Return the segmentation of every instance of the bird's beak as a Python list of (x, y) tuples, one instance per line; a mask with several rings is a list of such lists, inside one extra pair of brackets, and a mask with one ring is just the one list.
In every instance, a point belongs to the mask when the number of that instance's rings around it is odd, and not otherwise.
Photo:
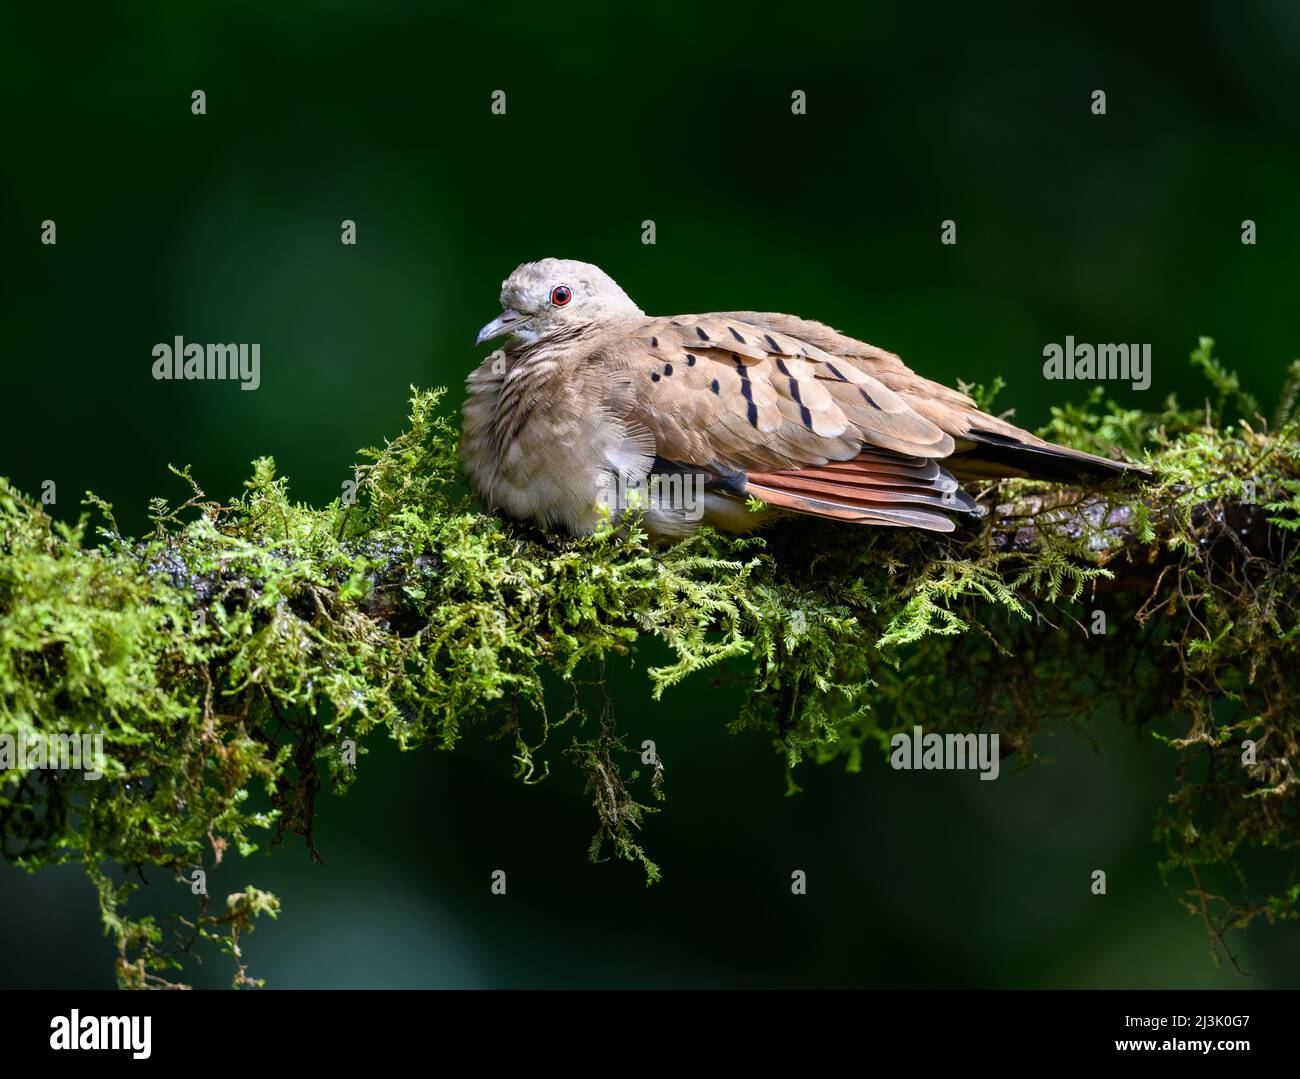
[(512, 309), (506, 309), (500, 316), (487, 324), (478, 332), (475, 343), (476, 347), (482, 344), (511, 332), (526, 320), (524, 315)]

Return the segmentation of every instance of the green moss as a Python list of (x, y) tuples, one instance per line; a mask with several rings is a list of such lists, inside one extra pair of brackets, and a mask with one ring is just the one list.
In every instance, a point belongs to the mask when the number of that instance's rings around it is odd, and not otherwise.
[[(410, 429), (356, 467), (356, 501), (315, 508), (296, 503), (269, 458), (257, 461), (242, 497), (227, 505), (208, 499), (184, 470), (185, 502), (153, 504), (154, 533), (136, 542), (120, 537), (109, 505), (87, 496), (102, 525), (90, 544), (90, 515), (68, 528), (0, 480), (0, 734), (100, 733), (105, 741), (105, 778), (92, 781), (75, 772), (0, 772), (0, 821), (7, 860), (30, 869), (71, 861), (87, 867), (119, 951), (118, 978), (127, 987), (160, 985), (179, 960), (152, 919), (128, 916), (134, 873), (154, 866), (178, 876), (295, 833), (311, 844), (315, 797), (325, 782), (344, 792), (354, 777), (347, 755), (377, 737), (452, 750), (467, 727), (490, 720), (507, 737), (521, 781), (544, 779), (538, 755), (564, 725), (576, 731), (566, 754), (585, 774), (598, 821), (590, 853), (639, 861), (650, 883), (660, 877), (636, 835), (663, 795), (658, 765), (623, 776), (627, 755), (611, 711), (587, 718), (575, 703), (556, 721), (543, 678), (574, 684), (612, 655), (631, 655), (646, 636), (668, 645), (671, 660), (646, 672), (653, 697), (706, 669), (746, 683), (749, 699), (731, 727), (771, 738), (794, 789), (803, 763), (841, 760), (851, 769), (914, 723), (960, 730), (996, 729), (1027, 764), (1042, 723), (1081, 724), (1106, 707), (1162, 739), (1177, 762), (1179, 780), (1156, 818), (1168, 873), (1186, 877), (1186, 899), (1216, 942), (1256, 917), (1296, 918), (1298, 689), (1287, 681), (1300, 656), (1295, 530), (1300, 529), (1300, 440), (1296, 433), (1297, 363), (1270, 424), (1204, 341), (1193, 355), (1218, 398), (1195, 410), (1125, 411), (1094, 396), (1055, 411), (1047, 435), (1091, 450), (1148, 452), (1159, 479), (1091, 494), (1007, 482), (986, 493), (1001, 511), (949, 538), (795, 520), (759, 538), (726, 539), (706, 530), (675, 546), (654, 548), (636, 526), (566, 541), (485, 517), (458, 494), (454, 426), (438, 416), (441, 391), (413, 393)], [(185, 926), (189, 945), (219, 946), (236, 962), (235, 985), (253, 985), (239, 957), (239, 938), (278, 903), (252, 886), (211, 915), (205, 899)], [(1238, 863), (1251, 848), (1283, 854), (1272, 881), (1247, 890)], [(1094, 636), (1085, 625), (1093, 608), (1106, 611), (1110, 632)], [(1235, 884), (1221, 896), (1203, 881), (1208, 866)], [(1243, 739), (1259, 746), (1256, 764), (1242, 764)]]

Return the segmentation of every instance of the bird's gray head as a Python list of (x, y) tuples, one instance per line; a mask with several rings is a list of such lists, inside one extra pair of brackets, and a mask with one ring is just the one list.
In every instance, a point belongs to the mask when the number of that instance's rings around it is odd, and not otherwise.
[(612, 317), (644, 314), (612, 278), (595, 265), (572, 260), (546, 258), (536, 262), (522, 264), (503, 282), (500, 300), (503, 311), (501, 316), (484, 326), (477, 336), (476, 345), (509, 334), (513, 343), (526, 345), (560, 332), (596, 325)]

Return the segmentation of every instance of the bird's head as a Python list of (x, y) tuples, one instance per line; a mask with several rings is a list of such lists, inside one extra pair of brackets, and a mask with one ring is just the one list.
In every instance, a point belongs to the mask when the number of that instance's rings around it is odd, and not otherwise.
[(644, 314), (616, 282), (597, 266), (579, 261), (549, 258), (519, 266), (502, 284), (501, 298), (502, 314), (479, 330), (476, 345), (508, 334), (517, 343), (527, 345), (556, 334), (598, 324), (612, 317)]

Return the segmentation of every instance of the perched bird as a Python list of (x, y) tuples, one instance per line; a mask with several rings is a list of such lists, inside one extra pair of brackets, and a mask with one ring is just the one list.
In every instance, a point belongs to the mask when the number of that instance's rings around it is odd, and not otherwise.
[(897, 356), (815, 322), (780, 313), (728, 312), (670, 317), (648, 317), (607, 274), (591, 263), (545, 258), (519, 266), (501, 285), (502, 314), (480, 330), (475, 345), (505, 336), (508, 342), (468, 376), (461, 453), (472, 487), (491, 510), (545, 527), (581, 535), (637, 506), (650, 533), (669, 538), (686, 534), (702, 520), (728, 532), (754, 529), (782, 511), (868, 524), (952, 531), (952, 515), (983, 512), (958, 481), (1013, 476), (1072, 482), (1111, 476), (1136, 467), (1053, 444), (976, 408), (969, 396), (914, 374)]

